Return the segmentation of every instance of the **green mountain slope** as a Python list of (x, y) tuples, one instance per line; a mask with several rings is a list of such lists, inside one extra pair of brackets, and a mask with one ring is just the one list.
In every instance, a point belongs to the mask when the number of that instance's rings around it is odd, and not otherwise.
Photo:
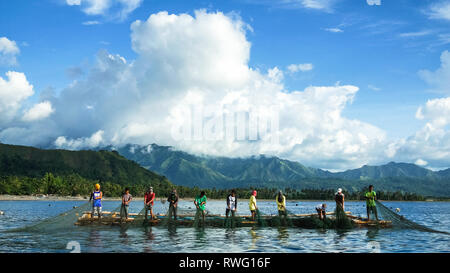
[(415, 165), (416, 164), (390, 162), (389, 164), (378, 166), (372, 166), (364, 165), (363, 167), (334, 174), (335, 177), (346, 179), (375, 179), (391, 177), (403, 177), (424, 178), (428, 177), (433, 178), (437, 178), (439, 174), (425, 168)]
[(0, 177), (15, 176), (33, 178), (40, 178), (46, 175), (46, 173), (51, 173), (55, 176), (63, 176), (76, 175), (84, 179), (93, 180), (126, 186), (141, 185), (151, 185), (160, 189), (168, 190), (172, 185), (166, 178), (144, 168), (135, 162), (129, 160), (115, 152), (107, 151), (77, 151), (55, 150), (43, 150), (31, 147), (0, 144)]

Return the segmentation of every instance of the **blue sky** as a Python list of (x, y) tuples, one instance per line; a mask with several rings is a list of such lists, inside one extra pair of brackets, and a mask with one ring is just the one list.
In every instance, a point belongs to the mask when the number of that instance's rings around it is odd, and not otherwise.
[[(419, 74), (421, 70), (435, 71), (441, 67), (441, 55), (450, 47), (450, 28), (449, 1), (413, 0), (381, 0), (380, 5), (369, 5), (366, 0), (291, 0), (269, 1), (236, 0), (224, 1), (164, 1), (150, 0), (136, 1), (138, 6), (120, 19), (117, 15), (123, 8), (113, 0), (112, 6), (94, 14), (87, 12), (90, 2), (85, 0), (80, 3), (62, 0), (20, 1), (0, 1), (0, 36), (15, 42), (21, 53), (14, 55), (17, 64), (0, 63), (0, 78), (8, 71), (22, 72), (33, 86), (34, 94), (22, 102), (24, 109), (43, 100), (44, 95), (52, 89), (55, 97), (76, 80), (88, 76), (90, 69), (96, 65), (98, 52), (104, 49), (109, 53), (123, 56), (128, 62), (140, 58), (132, 46), (130, 25), (137, 20), (146, 21), (150, 15), (163, 11), (178, 15), (184, 13), (194, 16), (194, 10), (204, 9), (208, 13), (221, 12), (248, 25), (244, 27), (246, 39), (251, 45), (248, 67), (264, 72), (275, 67), (283, 71), (283, 85), (285, 92), (300, 91), (310, 86), (333, 86), (337, 84), (357, 86), (359, 90), (341, 113), (346, 119), (355, 119), (375, 126), (386, 132), (387, 141), (405, 139), (422, 130), (427, 120), (416, 118), (416, 112), (430, 100), (446, 98), (450, 92), (446, 90), (429, 91), (434, 87)], [(287, 69), (290, 64), (312, 64), (312, 70), (292, 72)], [(419, 159), (429, 162), (433, 161), (436, 168), (450, 167), (439, 159), (425, 159), (415, 157), (408, 160), (414, 162)], [(2, 139), (0, 134), (0, 141), (14, 142), (11, 137)], [(378, 163), (386, 159), (378, 159), (367, 163)], [(77, 135), (72, 138), (87, 137), (91, 134), (85, 136)], [(3, 125), (0, 130), (12, 125)], [(311, 162), (314, 166), (320, 163)]]

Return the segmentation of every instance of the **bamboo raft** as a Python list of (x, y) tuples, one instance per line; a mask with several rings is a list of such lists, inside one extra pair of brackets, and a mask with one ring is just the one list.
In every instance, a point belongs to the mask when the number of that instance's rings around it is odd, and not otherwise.
[[(195, 223), (195, 214), (188, 214), (178, 215), (177, 220), (167, 219), (165, 214), (160, 214), (154, 215), (154, 218), (146, 221), (136, 213), (129, 213), (129, 219), (120, 219), (120, 213), (106, 211), (102, 212), (102, 216), (100, 220), (97, 216), (93, 216), (87, 211), (82, 214), (74, 224), (78, 226), (98, 225), (117, 226), (132, 224), (137, 224), (155, 226), (166, 224), (175, 224), (179, 226), (193, 227)], [(287, 225), (295, 227), (306, 228), (315, 228), (311, 220), (319, 221), (317, 214), (295, 214), (288, 217), (288, 224), (277, 216), (269, 215), (260, 216), (259, 221), (253, 221), (250, 215), (241, 215), (237, 216), (233, 219), (228, 217), (228, 221), (232, 221), (233, 226), (238, 227), (251, 227), (261, 225), (262, 220), (265, 225), (270, 227)], [(347, 217), (349, 218), (355, 227), (371, 227), (388, 228), (392, 227), (392, 221), (378, 221), (372, 220), (367, 222), (367, 219), (354, 216), (350, 212), (346, 212)], [(224, 227), (227, 220), (225, 216), (217, 214), (206, 214), (204, 223), (200, 220), (200, 225), (211, 227)], [(327, 219), (335, 220), (334, 212), (327, 212)]]

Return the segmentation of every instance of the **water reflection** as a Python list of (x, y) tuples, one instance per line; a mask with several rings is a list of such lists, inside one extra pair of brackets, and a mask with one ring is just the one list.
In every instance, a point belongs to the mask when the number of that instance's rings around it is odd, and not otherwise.
[(232, 228), (228, 228), (226, 229), (225, 230), (225, 241), (226, 241), (233, 244), (235, 243), (236, 234), (236, 230)]
[(369, 240), (373, 240), (377, 238), (375, 237), (377, 237), (379, 233), (379, 229), (368, 229), (366, 235)]
[(88, 250), (86, 251), (90, 252), (94, 252), (99, 253), (97, 252), (102, 252), (103, 247), (102, 236), (101, 238), (101, 233), (99, 230), (95, 229), (91, 229), (89, 232), (88, 239)]
[(281, 244), (288, 244), (289, 240), (289, 232), (287, 228), (285, 227), (277, 227), (278, 235), (277, 237)]
[(145, 226), (144, 229), (144, 246), (143, 251), (146, 253), (150, 253), (155, 251), (152, 248), (153, 241), (155, 240), (155, 236), (152, 230), (152, 227), (150, 226)]
[(257, 249), (257, 247), (256, 245), (259, 239), (262, 238), (257, 232), (258, 232), (258, 228), (257, 227), (253, 227), (250, 229), (250, 233), (252, 240), (251, 245), (249, 249), (253, 250)]
[(123, 239), (121, 240), (121, 244), (122, 243), (126, 245), (129, 245), (130, 243), (130, 241), (128, 237), (129, 237), (127, 231), (128, 231), (128, 227), (130, 226), (127, 225), (121, 225), (120, 228), (120, 233), (119, 238)]

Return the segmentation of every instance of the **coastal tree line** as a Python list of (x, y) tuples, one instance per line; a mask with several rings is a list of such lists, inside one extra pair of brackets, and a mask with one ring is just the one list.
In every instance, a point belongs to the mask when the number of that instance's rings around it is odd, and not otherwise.
[[(131, 193), (135, 196), (143, 196), (145, 192), (150, 185), (138, 184), (127, 185), (127, 183), (123, 183), (119, 184), (108, 181), (93, 180), (84, 178), (77, 174), (73, 174), (61, 176), (56, 176), (51, 173), (47, 173), (40, 178), (33, 178), (21, 176), (0, 176), (0, 194), (23, 195), (50, 194), (64, 196), (89, 196), (93, 189), (94, 183), (100, 183), (102, 187), (101, 189), (106, 197), (116, 197), (121, 196), (125, 187), (129, 187)], [(151, 185), (159, 197), (167, 196), (171, 189), (175, 187), (178, 193), (181, 198), (194, 197), (198, 195), (201, 191), (205, 191), (208, 198), (217, 199), (224, 199), (229, 193), (231, 189), (201, 189), (197, 187), (174, 186), (169, 184), (163, 184), (159, 183)], [(332, 200), (336, 191), (332, 189), (298, 189), (286, 188), (282, 191), (288, 199), (317, 200)], [(424, 196), (418, 194), (399, 191), (393, 192), (384, 191), (381, 189), (376, 189), (379, 199), (383, 200), (414, 201), (422, 201), (426, 199)], [(250, 197), (251, 191), (254, 189), (258, 190), (258, 198), (263, 199), (274, 199), (279, 190), (275, 188), (250, 188), (236, 188), (237, 197), (246, 199)], [(347, 200), (364, 200), (364, 196), (366, 189), (361, 189), (357, 191), (347, 191), (343, 189)]]

